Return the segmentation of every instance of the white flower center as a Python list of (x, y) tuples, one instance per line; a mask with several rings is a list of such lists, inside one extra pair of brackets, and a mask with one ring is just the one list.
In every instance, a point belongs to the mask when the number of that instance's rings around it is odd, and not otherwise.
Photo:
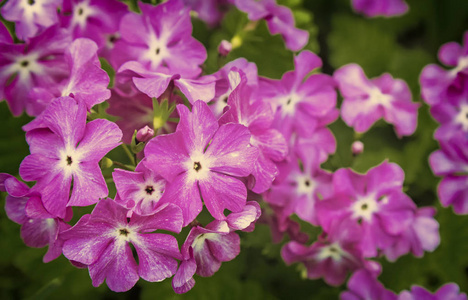
[(195, 181), (201, 181), (209, 177), (211, 163), (212, 163), (211, 159), (207, 158), (203, 153), (192, 153), (189, 159), (185, 162), (185, 166), (187, 171), (187, 181), (191, 183)]
[(296, 105), (303, 99), (295, 93), (291, 93), (291, 94), (280, 99), (280, 104), (282, 115), (283, 117), (287, 115), (290, 116), (295, 114), (296, 110)]
[(459, 58), (458, 63), (456, 67), (450, 71), (452, 76), (456, 76), (458, 72), (462, 71), (467, 68), (468, 68), (468, 56), (463, 56)]
[(384, 106), (388, 106), (392, 100), (392, 96), (391, 95), (383, 94), (379, 88), (375, 87), (369, 91), (369, 104), (376, 105), (380, 104)]
[(372, 196), (367, 196), (359, 199), (351, 206), (351, 210), (353, 214), (352, 217), (358, 219), (362, 219), (368, 221), (372, 220), (371, 219), (373, 214), (378, 211), (378, 204), (374, 196), (370, 195)]
[(312, 195), (316, 187), (316, 183), (309, 175), (303, 174), (297, 174), (295, 178), (296, 184), (297, 182), (296, 193), (299, 195)]
[(331, 258), (335, 261), (340, 261), (343, 256), (344, 256), (345, 252), (337, 243), (333, 243), (333, 244), (323, 247), (317, 257), (320, 261), (324, 260), (328, 258)]
[(462, 104), (460, 107), (459, 113), (456, 116), (454, 122), (461, 125), (464, 131), (468, 131), (468, 104)]
[(59, 152), (59, 156), (58, 167), (59, 168), (64, 171), (66, 175), (69, 175), (74, 173), (78, 171), (79, 169), (79, 165), (81, 161), (82, 157), (82, 153), (78, 151), (72, 147), (69, 146)]
[(145, 183), (141, 184), (139, 190), (135, 196), (134, 200), (141, 199), (142, 199), (143, 204), (145, 204), (149, 202), (153, 202), (157, 203), (160, 199), (165, 188), (165, 184), (163, 180), (156, 181), (156, 182), (151, 179), (150, 180), (146, 180)]
[(73, 13), (72, 25), (74, 26), (77, 24), (82, 28), (86, 27), (87, 19), (91, 16), (96, 15), (98, 12), (94, 7), (89, 5), (89, 0), (81, 2), (75, 5)]
[(151, 63), (151, 68), (154, 69), (158, 68), (161, 64), (164, 58), (170, 56), (170, 52), (167, 48), (167, 41), (165, 37), (158, 38), (155, 33), (151, 30), (150, 34), (148, 36), (148, 45), (147, 43), (148, 50), (144, 54), (142, 59)]

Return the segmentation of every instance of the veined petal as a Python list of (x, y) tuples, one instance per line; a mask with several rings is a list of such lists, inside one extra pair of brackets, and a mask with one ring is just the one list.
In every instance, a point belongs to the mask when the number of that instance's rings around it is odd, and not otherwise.
[(214, 218), (221, 220), (225, 219), (224, 210), (227, 209), (233, 212), (241, 212), (246, 203), (247, 191), (246, 187), (239, 179), (219, 173), (211, 172), (209, 179), (199, 182), (200, 191), (206, 206), (208, 210)]
[(89, 272), (93, 286), (97, 287), (102, 284), (105, 279), (109, 288), (113, 291), (118, 292), (122, 292), (130, 290), (136, 283), (139, 279), (138, 271), (138, 267), (133, 256), (130, 246), (126, 243), (112, 242), (104, 251), (97, 262), (89, 266)]
[(238, 124), (225, 124), (220, 127), (214, 136), (212, 141), (205, 154), (213, 160), (210, 165), (210, 170), (236, 176), (246, 176), (251, 173), (258, 156), (258, 149), (249, 146), (251, 136), (249, 131), (245, 126)]
[(97, 162), (81, 162), (73, 175), (73, 191), (69, 202), (67, 206), (85, 206), (92, 205), (108, 195), (108, 189), (100, 168)]
[(122, 132), (116, 124), (107, 120), (99, 119), (87, 123), (84, 136), (76, 150), (81, 154), (83, 160), (97, 162), (106, 154), (111, 150), (119, 145), (122, 138)]
[(140, 276), (144, 279), (151, 282), (156, 282), (164, 280), (164, 279), (172, 276), (176, 272), (178, 263), (177, 263), (176, 258), (180, 259), (181, 257), (175, 237), (165, 234), (160, 234), (156, 233), (154, 234), (139, 234), (135, 241), (133, 241), (133, 245), (134, 245), (138, 255), (139, 263), (138, 271)]

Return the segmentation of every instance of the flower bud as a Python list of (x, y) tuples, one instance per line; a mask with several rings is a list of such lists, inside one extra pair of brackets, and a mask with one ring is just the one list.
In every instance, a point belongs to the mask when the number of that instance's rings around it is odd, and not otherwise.
[(142, 128), (137, 131), (136, 138), (138, 142), (146, 142), (150, 140), (154, 135), (154, 130), (150, 128), (150, 127), (146, 125), (146, 126)]
[(232, 49), (232, 44), (228, 41), (223, 39), (218, 47), (218, 51), (221, 56), (227, 56), (230, 52)]
[(364, 151), (364, 144), (360, 141), (354, 141), (351, 147), (352, 152), (354, 156), (356, 156), (360, 154)]

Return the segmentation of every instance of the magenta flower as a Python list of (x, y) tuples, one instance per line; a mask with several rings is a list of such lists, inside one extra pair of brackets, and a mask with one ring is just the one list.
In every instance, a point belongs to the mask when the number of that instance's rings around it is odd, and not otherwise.
[(196, 17), (197, 17), (205, 22), (210, 26), (214, 26), (218, 24), (222, 19), (226, 10), (228, 9), (228, 5), (233, 1), (231, 0), (183, 0), (184, 4), (190, 7), (192, 11), (196, 12)]
[(282, 134), (278, 130), (271, 128), (274, 116), (271, 106), (261, 100), (253, 100), (251, 96), (252, 91), (247, 84), (247, 78), (243, 72), (239, 71), (241, 79), (239, 84), (230, 95), (227, 103), (229, 107), (219, 120), (219, 124), (236, 123), (241, 124), (247, 127), (251, 134), (250, 145), (259, 149), (259, 156), (255, 164), (252, 173), (254, 179), (252, 185), (252, 191), (256, 193), (261, 193), (269, 189), (278, 172), (275, 162), (282, 161), (287, 156), (288, 146)]
[[(177, 259), (181, 258), (176, 238), (170, 235), (162, 233), (151, 233), (159, 229), (179, 233), (182, 227), (182, 215), (179, 208), (170, 204), (160, 208), (154, 215), (145, 217), (134, 214), (127, 222), (127, 210), (116, 203), (111, 199), (102, 199), (96, 206), (91, 214), (83, 216), (74, 227), (62, 233), (62, 237), (65, 241), (63, 247), (63, 254), (70, 260), (87, 266), (91, 277), (93, 286), (97, 287), (105, 281), (110, 289), (117, 292), (127, 291), (134, 286), (140, 277), (151, 282), (157, 282), (172, 276), (177, 270)], [(129, 243), (135, 248), (138, 258), (138, 266), (132, 253)]]
[(65, 55), (65, 59), (68, 64), (69, 77), (56, 86), (34, 88), (30, 95), (35, 98), (39, 105), (42, 104), (44, 109), (55, 98), (61, 96), (69, 96), (84, 102), (89, 110), (95, 105), (104, 101), (110, 97), (110, 90), (106, 88), (109, 84), (109, 77), (105, 71), (101, 69), (100, 63), (97, 54), (98, 47), (92, 40), (84, 38), (79, 38), (74, 40), (70, 46), (66, 50)]
[[(68, 97), (59, 97), (51, 103), (41, 116), (43, 123), (48, 128), (40, 128), (27, 132), (26, 138), (30, 148), (31, 154), (22, 161), (19, 172), (23, 179), (27, 181), (38, 181), (33, 189), (41, 194), (44, 206), (49, 213), (64, 219), (67, 206), (86, 206), (96, 203), (99, 199), (107, 196), (108, 190), (99, 166), (99, 162), (107, 152), (119, 145), (122, 135), (117, 125), (107, 120), (99, 119), (86, 123), (86, 106), (81, 102), (77, 103), (75, 99)], [(72, 180), (74, 185), (70, 197), (70, 190)]]
[(81, 37), (92, 39), (101, 49), (105, 45), (108, 35), (113, 34), (118, 31), (120, 21), (124, 15), (128, 12), (128, 8), (126, 4), (113, 0), (63, 0), (63, 7), (61, 13), (61, 20), (62, 26), (68, 29), (71, 33), (74, 39)]
[(453, 67), (449, 70), (446, 70), (435, 64), (431, 64), (425, 67), (420, 75), (421, 93), (424, 100), (431, 106), (459, 93), (460, 87), (462, 87), (461, 91), (463, 94), (463, 81), (460, 75), (467, 76), (468, 74), (468, 31), (464, 33), (463, 41), (463, 46), (455, 42), (449, 42), (440, 47), (438, 55), (440, 61), (446, 66)]
[(294, 213), (298, 215), (301, 219), (315, 225), (318, 225), (316, 213), (316, 203), (333, 195), (332, 182), (332, 173), (320, 169), (318, 157), (318, 153), (314, 152), (309, 152), (307, 156), (301, 156), (302, 162), (302, 168), (299, 166), (297, 158), (293, 156), (291, 160), (281, 171), (285, 173), (285, 178), (278, 182), (275, 182), (269, 191), (264, 194), (265, 201), (276, 206), (283, 207), (283, 213), (288, 216)]
[(115, 201), (139, 215), (152, 215), (160, 205), (159, 201), (161, 198), (166, 186), (166, 180), (151, 170), (145, 167), (144, 161), (139, 163), (134, 172), (119, 169), (115, 169), (112, 175), (116, 186), (117, 192)]
[(202, 209), (201, 197), (212, 216), (219, 220), (224, 219), (224, 208), (237, 213), (245, 206), (247, 191), (243, 182), (236, 177), (246, 177), (252, 172), (254, 164), (258, 156), (258, 149), (249, 146), (251, 136), (248, 129), (244, 126), (239, 124), (227, 124), (219, 126), (216, 119), (204, 101), (198, 101), (193, 104), (192, 113), (184, 105), (178, 105), (177, 109), (180, 116), (180, 120), (175, 133), (156, 137), (149, 142), (145, 148), (145, 155), (147, 159), (147, 167), (160, 173), (168, 182), (162, 201), (178, 204), (183, 212), (185, 225), (191, 222), (199, 213)]
[(255, 89), (258, 85), (258, 72), (256, 64), (248, 61), (243, 58), (239, 58), (226, 64), (220, 70), (212, 75), (216, 78), (215, 93), (215, 97), (210, 103), (210, 107), (217, 118), (220, 117), (224, 112), (224, 108), (226, 107), (229, 96), (241, 82), (241, 77), (238, 70), (242, 70), (247, 78), (247, 85)]
[[(44, 209), (39, 194), (31, 192), (28, 186), (14, 177), (8, 174), (0, 174), (0, 190), (9, 193), (6, 197), (5, 210), (9, 219), (16, 223), (21, 225), (21, 237), (26, 245), (30, 247), (41, 248), (49, 245), (47, 253), (43, 257), (43, 262), (49, 262), (61, 255), (63, 242), (59, 235), (63, 231), (71, 227), (62, 220), (51, 215)], [(71, 210), (66, 218), (71, 218)]]
[(440, 244), (439, 223), (434, 219), (435, 209), (431, 207), (425, 207), (417, 210), (414, 219), (408, 228), (398, 236), (394, 244), (390, 247), (386, 248), (383, 252), (390, 261), (396, 261), (397, 258), (410, 252), (417, 257), (422, 257), (425, 251), (433, 252)]
[(169, 72), (163, 72), (171, 75), (178, 74), (185, 78), (191, 79), (197, 77), (201, 72), (200, 66), (205, 60), (207, 56), (204, 46), (192, 36), (192, 26), (189, 11), (183, 4), (181, 0), (171, 0), (156, 6), (148, 4), (138, 3), (142, 14), (130, 13), (126, 14), (121, 21), (120, 29), (121, 39), (114, 45), (111, 62), (117, 70), (125, 61), (137, 61), (148, 71), (159, 71), (167, 69)]
[(365, 257), (375, 257), (378, 249), (385, 249), (393, 245), (396, 236), (404, 232), (412, 223), (416, 207), (412, 200), (402, 192), (402, 188), (404, 177), (404, 172), (398, 165), (384, 161), (383, 163), (371, 169), (364, 175), (355, 173), (349, 169), (339, 169), (333, 175), (334, 194), (330, 199), (317, 203), (317, 215), (321, 226), (328, 232), (332, 223), (335, 219), (347, 219), (351, 220), (360, 226), (364, 232), (361, 247)]
[(34, 1), (14, 0), (10, 0), (2, 7), (1, 12), (5, 19), (12, 22), (15, 22), (15, 31), (18, 38), (22, 40), (25, 40), (34, 36), (40, 31), (57, 23), (58, 21), (57, 9), (61, 4), (63, 0), (50, 0)]
[(342, 284), (345, 280), (348, 272), (352, 272), (361, 268), (367, 268), (374, 273), (379, 273), (381, 269), (379, 263), (364, 260), (362, 253), (359, 249), (358, 244), (362, 233), (358, 225), (346, 220), (333, 223), (331, 232), (328, 236), (320, 237), (318, 241), (314, 242), (311, 246), (307, 246), (294, 241), (287, 243), (282, 249), (281, 253), (282, 257), (287, 264), (295, 262), (300, 262), (304, 264), (307, 270), (307, 277), (311, 279), (315, 279), (323, 277), (327, 284), (335, 286)]
[(395, 300), (400, 299), (393, 291), (385, 289), (385, 287), (378, 281), (376, 277), (367, 270), (362, 269), (357, 271), (352, 275), (347, 284), (348, 290), (340, 294), (340, 300), (366, 300), (370, 299), (387, 300)]
[(440, 176), (444, 176), (438, 187), (437, 192), (442, 205), (446, 207), (453, 204), (454, 211), (458, 214), (468, 214), (468, 140), (459, 137), (455, 137), (440, 146), (442, 149), (434, 152), (430, 155), (429, 160), (432, 169), (435, 175)]
[(278, 5), (275, 0), (262, 0), (258, 1), (252, 0), (235, 0), (234, 2), (238, 9), (244, 12), (248, 13), (248, 18), (253, 21), (264, 19), (266, 20), (269, 31), (273, 34), (280, 34), (285, 41), (287, 48), (293, 51), (298, 51), (304, 47), (307, 43), (309, 38), (309, 33), (306, 31), (295, 27), (294, 17), (291, 10), (285, 6)]
[(464, 76), (460, 75), (459, 77), (461, 85), (459, 92), (435, 104), (431, 108), (431, 115), (440, 123), (440, 127), (435, 132), (434, 136), (441, 144), (457, 136), (465, 136), (465, 140), (468, 140), (468, 76)]
[(64, 57), (64, 52), (71, 42), (70, 36), (63, 30), (55, 26), (49, 28), (36, 37), (32, 38), (25, 44), (20, 44), (0, 43), (0, 94), (4, 96), (13, 115), (19, 116), (25, 109), (28, 115), (36, 116), (44, 109), (44, 105), (36, 102), (38, 101), (29, 95), (30, 90), (35, 87), (49, 87), (66, 78), (68, 74)]
[(356, 64), (349, 64), (338, 69), (334, 74), (334, 78), (338, 83), (340, 91), (344, 99), (341, 109), (341, 116), (347, 125), (352, 127), (359, 133), (366, 132), (378, 119), (383, 118), (387, 123), (394, 124), (397, 136), (409, 135), (413, 134), (417, 125), (417, 112), (419, 105), (411, 101), (411, 93), (406, 83), (400, 79), (394, 79), (390, 74), (386, 73), (376, 78), (368, 80), (361, 67)]
[(398, 16), (406, 13), (409, 8), (407, 4), (404, 0), (351, 0), (352, 5), (354, 10), (358, 12), (363, 14), (368, 17), (375, 17), (380, 16), (389, 17)]
[(316, 128), (322, 127), (336, 119), (338, 112), (335, 107), (336, 105), (336, 93), (334, 80), (330, 76), (323, 74), (314, 74), (305, 78), (310, 72), (322, 66), (321, 58), (309, 51), (303, 51), (294, 58), (295, 67), (295, 71), (291, 71), (284, 74), (281, 80), (276, 80), (264, 78), (260, 78), (258, 96), (266, 100), (271, 102), (274, 112), (276, 113), (273, 127), (281, 131), (287, 140), (289, 140), (294, 131), (300, 136), (310, 136)]
[(441, 287), (434, 293), (428, 291), (422, 287), (418, 286), (412, 286), (411, 291), (404, 291), (399, 295), (398, 300), (443, 300), (447, 299), (454, 300), (466, 300), (468, 296), (464, 293), (461, 293), (459, 288), (457, 284), (453, 283), (448, 283)]

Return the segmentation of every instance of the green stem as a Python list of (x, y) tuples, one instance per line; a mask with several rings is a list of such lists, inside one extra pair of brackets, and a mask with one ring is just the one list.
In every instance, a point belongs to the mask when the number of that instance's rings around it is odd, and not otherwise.
[[(122, 144), (122, 147), (127, 155), (131, 162), (131, 164), (135, 166), (136, 165), (135, 163), (135, 159), (133, 155), (129, 149), (128, 148), (126, 144)], [(114, 164), (116, 163), (115, 161)]]

